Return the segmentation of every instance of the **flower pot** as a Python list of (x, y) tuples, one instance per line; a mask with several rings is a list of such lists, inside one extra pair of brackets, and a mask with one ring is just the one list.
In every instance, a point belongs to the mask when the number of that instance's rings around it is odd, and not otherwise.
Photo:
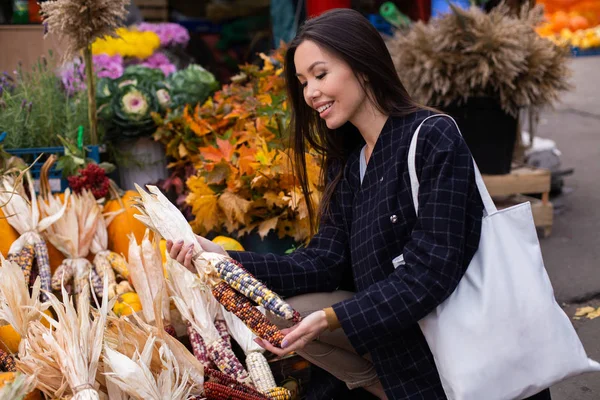
[(445, 112), (452, 116), (458, 124), (465, 140), (482, 174), (496, 175), (510, 173), (516, 140), (518, 125), (518, 118), (508, 114), (501, 109), (497, 99), (488, 97), (468, 99), (466, 103), (460, 106), (453, 104), (444, 108)]
[(117, 163), (121, 188), (125, 190), (135, 190), (134, 182), (143, 187), (145, 184), (153, 184), (168, 177), (167, 164), (165, 152), (163, 145), (147, 137), (142, 137), (132, 141), (120, 142), (119, 145), (124, 156)]

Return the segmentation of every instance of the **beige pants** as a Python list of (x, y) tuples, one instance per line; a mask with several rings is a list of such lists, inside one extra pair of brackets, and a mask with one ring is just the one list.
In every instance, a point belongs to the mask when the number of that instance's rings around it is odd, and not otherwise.
[[(333, 375), (337, 378), (346, 383), (349, 389), (372, 386), (379, 382), (373, 363), (369, 354), (362, 357), (356, 353), (342, 329), (338, 329), (332, 332), (327, 330), (320, 335), (318, 339), (308, 344), (301, 350), (297, 352), (303, 358)], [(314, 293), (302, 295), (286, 299), (288, 303), (304, 317), (311, 313), (333, 305), (348, 298), (352, 297), (353, 293), (344, 291), (338, 291), (329, 293)], [(282, 329), (291, 326), (289, 322), (273, 317), (272, 321)]]

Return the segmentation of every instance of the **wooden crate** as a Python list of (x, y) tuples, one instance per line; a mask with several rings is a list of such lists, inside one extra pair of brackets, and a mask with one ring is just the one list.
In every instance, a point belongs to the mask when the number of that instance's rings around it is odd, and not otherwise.
[(169, 7), (168, 0), (133, 0), (134, 4), (140, 9), (141, 14), (145, 21), (154, 22), (163, 22), (168, 21), (169, 15)]
[[(490, 194), (499, 209), (506, 208), (521, 203), (529, 201), (532, 207), (532, 211), (535, 223), (542, 237), (547, 237), (551, 234), (553, 222), (553, 208), (552, 204), (549, 200), (549, 194), (551, 186), (551, 174), (549, 170), (525, 166), (514, 168), (509, 174), (503, 175), (483, 175), (483, 179)], [(541, 195), (541, 199), (529, 196), (525, 194), (537, 194)]]

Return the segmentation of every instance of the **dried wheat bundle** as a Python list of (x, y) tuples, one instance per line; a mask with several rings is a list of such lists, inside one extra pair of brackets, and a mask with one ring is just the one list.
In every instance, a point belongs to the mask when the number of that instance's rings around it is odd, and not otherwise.
[[(62, 284), (67, 285), (71, 279), (74, 283), (74, 291), (79, 297), (84, 289), (89, 290), (89, 281), (92, 265), (87, 258), (93, 240), (96, 234), (98, 221), (102, 218), (102, 210), (91, 192), (85, 190), (80, 194), (73, 194), (69, 199), (65, 198), (65, 202), (68, 206), (62, 218), (46, 230), (46, 237), (66, 258), (56, 270), (52, 279), (52, 288), (60, 291)], [(64, 206), (58, 196), (48, 196), (48, 200), (39, 204), (43, 214), (51, 214), (57, 209)]]
[(126, 7), (131, 0), (55, 0), (41, 3), (41, 10), (48, 32), (57, 34), (63, 38), (65, 46), (64, 60), (70, 60), (89, 45), (96, 39), (106, 36), (114, 36), (115, 29), (121, 25), (126, 12)]
[(399, 32), (387, 43), (400, 78), (414, 98), (424, 104), (441, 107), (465, 102), (468, 98), (493, 96), (498, 98), (501, 106), (505, 112), (516, 115), (520, 107), (551, 105), (559, 99), (560, 92), (569, 89), (568, 53), (537, 34), (534, 29), (543, 19), (543, 9), (540, 5), (531, 9), (526, 4), (518, 15), (511, 15), (509, 7), (502, 5), (487, 13), (474, 6), (467, 10), (453, 8), (453, 12), (431, 20), (428, 24), (416, 22), (408, 32)]
[[(149, 230), (146, 230), (144, 237), (139, 246), (134, 235), (130, 235), (130, 243), (128, 256), (129, 264), (129, 272), (131, 281), (140, 298), (144, 317), (148, 323), (154, 324), (157, 317), (162, 318), (168, 326), (170, 323), (170, 304), (163, 270), (162, 259), (156, 240), (150, 241), (149, 234)], [(153, 302), (160, 300), (160, 316), (155, 315)]]
[(170, 259), (167, 263), (169, 290), (173, 300), (183, 319), (189, 322), (202, 338), (207, 350), (209, 357), (222, 372), (245, 384), (251, 384), (250, 376), (233, 352), (230, 345), (225, 342), (214, 324), (215, 319), (219, 305), (206, 288), (202, 286), (197, 277), (180, 264)]
[(29, 287), (25, 280), (23, 272), (19, 266), (12, 262), (5, 260), (0, 256), (1, 266), (0, 271), (0, 322), (5, 322), (11, 325), (16, 332), (23, 338), (26, 337), (30, 323), (40, 320), (44, 311), (49, 307), (49, 303), (43, 303), (39, 300), (41, 287), (41, 282), (39, 277), (35, 280), (30, 296)]
[(114, 383), (134, 398), (139, 399), (164, 400), (187, 400), (196, 385), (190, 376), (190, 372), (178, 364), (177, 359), (167, 345), (159, 343), (160, 360), (162, 367), (158, 372), (154, 372), (150, 366), (157, 343), (157, 339), (150, 335), (141, 352), (136, 350), (132, 358), (107, 346), (104, 350), (104, 362), (112, 372), (106, 372), (107, 380)]
[[(27, 195), (21, 179), (23, 174), (16, 178), (11, 175), (4, 175), (0, 184), (0, 206), (3, 210), (8, 222), (21, 236), (12, 244), (9, 251), (9, 258), (18, 261), (25, 274), (26, 283), (28, 284), (31, 270), (35, 261), (37, 265), (42, 289), (49, 291), (51, 287), (51, 272), (47, 246), (41, 234), (52, 228), (63, 217), (67, 205), (61, 205), (46, 213), (44, 218), (40, 218), (40, 213), (32, 179), (27, 171), (24, 175), (28, 185), (28, 190), (31, 196)], [(70, 195), (66, 193), (65, 198), (67, 201)], [(42, 293), (42, 298), (46, 299), (45, 294)]]
[(127, 270), (125, 259), (120, 255), (108, 250), (108, 236), (107, 227), (112, 222), (114, 218), (124, 210), (120, 210), (115, 212), (105, 213), (98, 220), (96, 228), (96, 232), (90, 247), (90, 251), (94, 256), (92, 274), (92, 286), (97, 296), (100, 296), (102, 289), (104, 276), (107, 275), (109, 284), (109, 299), (113, 298), (116, 294), (116, 284), (117, 286), (115, 271), (120, 271)]

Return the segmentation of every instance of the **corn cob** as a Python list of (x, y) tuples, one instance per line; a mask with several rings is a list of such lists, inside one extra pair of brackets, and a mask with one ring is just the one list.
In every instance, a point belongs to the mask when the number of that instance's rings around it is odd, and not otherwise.
[(214, 324), (221, 337), (224, 341), (226, 343), (230, 346), (231, 346), (231, 337), (228, 331), (226, 321), (221, 318), (217, 317), (214, 322)]
[(128, 279), (129, 275), (128, 266), (127, 268), (127, 263), (124, 257), (114, 252), (109, 251), (106, 258), (110, 263), (114, 271), (115, 271), (125, 279)]
[(205, 369), (211, 368), (215, 367), (210, 359), (204, 342), (201, 336), (192, 326), (188, 321), (187, 326), (187, 331), (194, 356), (201, 362)]
[(9, 254), (8, 259), (13, 262), (20, 266), (24, 274), (25, 282), (29, 285), (31, 274), (32, 269), (34, 261), (35, 251), (34, 246), (29, 245), (25, 245), (18, 253)]
[(14, 357), (0, 348), (0, 370), (5, 372), (9, 372), (16, 371), (16, 367)]
[(230, 312), (231, 312), (239, 318), (258, 336), (268, 341), (276, 347), (281, 347), (281, 343), (284, 337), (277, 327), (273, 324), (255, 307), (251, 303), (248, 299), (231, 288), (226, 282), (223, 281), (212, 287), (212, 292), (215, 298)]
[(221, 278), (227, 282), (232, 287), (265, 308), (267, 310), (277, 316), (284, 319), (289, 320), (294, 317), (294, 311), (292, 307), (284, 301), (275, 293), (266, 287), (263, 283), (259, 281), (247, 271), (229, 259), (225, 259), (215, 265), (215, 267)]
[(65, 286), (72, 279), (74, 272), (71, 260), (66, 258), (61, 265), (57, 268), (52, 278), (51, 282), (51, 286), (53, 290), (61, 290), (61, 285), (64, 280)]
[(286, 388), (282, 387), (274, 387), (270, 389), (264, 394), (271, 400), (291, 400), (292, 396), (290, 391)]
[(108, 259), (109, 251), (102, 251), (97, 253), (94, 257), (93, 263), (92, 278), (92, 285), (97, 296), (99, 297), (102, 294), (104, 277), (106, 274), (108, 277), (108, 286), (113, 287), (116, 283), (116, 279), (114, 271), (110, 262)]
[[(51, 291), (51, 275), (52, 277), (50, 262), (49, 258), (48, 249), (45, 241), (40, 237), (38, 241), (35, 242), (35, 254), (37, 263), (38, 273), (40, 278), (41, 284), (41, 288), (47, 291)], [(46, 302), (49, 298), (45, 292), (41, 292), (41, 300)]]
[(249, 374), (235, 355), (230, 345), (228, 346), (221, 337), (206, 346), (210, 357), (220, 370), (226, 374), (232, 377), (239, 382), (251, 385), (251, 379)]
[(175, 328), (170, 324), (165, 324), (164, 329), (168, 334), (175, 338), (177, 338), (177, 334)]
[(208, 382), (215, 383), (229, 387), (246, 394), (264, 398), (264, 395), (252, 387), (244, 384), (237, 381), (231, 377), (216, 369), (209, 369), (211, 368), (205, 370), (205, 383)]
[(268, 398), (263, 395), (258, 395), (248, 394), (233, 388), (227, 386), (212, 382), (204, 383), (204, 392), (207, 400), (268, 400)]
[(246, 364), (251, 377), (258, 391), (265, 394), (268, 390), (277, 386), (269, 365), (266, 359), (262, 353), (257, 351), (254, 351), (246, 354)]

